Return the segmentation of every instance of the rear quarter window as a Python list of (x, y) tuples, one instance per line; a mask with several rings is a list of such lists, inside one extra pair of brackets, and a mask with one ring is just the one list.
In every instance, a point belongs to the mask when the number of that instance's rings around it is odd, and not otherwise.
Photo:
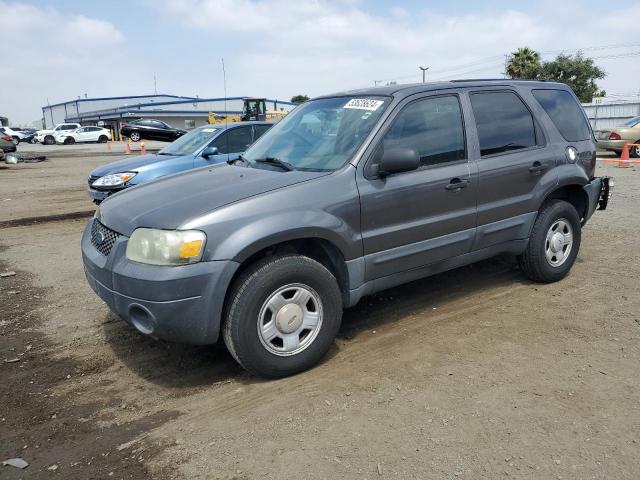
[(556, 127), (565, 140), (573, 142), (591, 139), (592, 137), (591, 129), (580, 106), (573, 96), (568, 92), (564, 90), (546, 89), (533, 89), (532, 94), (549, 116)]

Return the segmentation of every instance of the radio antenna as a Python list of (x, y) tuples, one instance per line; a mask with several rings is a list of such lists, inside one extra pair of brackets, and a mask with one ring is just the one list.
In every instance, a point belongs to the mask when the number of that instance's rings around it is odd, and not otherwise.
[(225, 132), (224, 134), (226, 138), (227, 150), (226, 154), (229, 155), (229, 146), (228, 123), (227, 100), (226, 75), (226, 71), (225, 67), (224, 58), (221, 58), (223, 77), (224, 102), (225, 122)]

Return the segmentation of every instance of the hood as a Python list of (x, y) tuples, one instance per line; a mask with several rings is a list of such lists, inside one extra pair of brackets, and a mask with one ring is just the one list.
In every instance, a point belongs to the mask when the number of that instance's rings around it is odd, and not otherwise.
[(99, 212), (100, 221), (109, 228), (129, 237), (137, 227), (167, 229), (175, 229), (188, 221), (199, 217), (221, 207), (247, 198), (316, 178), (327, 175), (329, 172), (280, 171), (227, 165), (223, 163), (210, 167), (206, 167), (167, 177), (122, 191), (108, 198), (100, 205)]
[(43, 130), (38, 130), (36, 133), (36, 135), (38, 135), (54, 133), (54, 130), (50, 129), (47, 129)]
[(93, 177), (101, 177), (113, 173), (118, 173), (130, 171), (140, 172), (144, 170), (144, 167), (164, 163), (178, 158), (178, 156), (158, 155), (154, 153), (145, 155), (131, 157), (127, 157), (123, 159), (103, 165), (93, 170), (89, 175)]

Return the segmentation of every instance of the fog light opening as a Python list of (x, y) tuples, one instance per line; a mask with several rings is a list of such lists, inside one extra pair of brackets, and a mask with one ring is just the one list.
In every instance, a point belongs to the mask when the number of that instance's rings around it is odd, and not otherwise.
[(145, 308), (139, 305), (132, 305), (129, 309), (129, 313), (132, 323), (137, 330), (146, 335), (151, 335), (155, 328), (155, 322), (152, 314)]

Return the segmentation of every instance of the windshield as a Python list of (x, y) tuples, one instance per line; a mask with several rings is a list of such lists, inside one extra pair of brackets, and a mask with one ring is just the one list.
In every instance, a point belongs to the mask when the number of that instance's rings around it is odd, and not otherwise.
[(390, 101), (390, 97), (335, 97), (309, 101), (299, 106), (262, 136), (243, 156), (251, 162), (272, 158), (286, 162), (296, 170), (331, 171), (339, 168), (349, 161), (356, 150), (372, 129)]
[(622, 127), (633, 127), (637, 124), (640, 123), (640, 117), (635, 117), (626, 121), (621, 124)]
[(177, 156), (194, 154), (198, 149), (206, 144), (215, 136), (219, 129), (211, 127), (202, 127), (194, 130), (182, 136), (166, 147), (159, 151), (159, 154), (168, 155), (175, 155)]

